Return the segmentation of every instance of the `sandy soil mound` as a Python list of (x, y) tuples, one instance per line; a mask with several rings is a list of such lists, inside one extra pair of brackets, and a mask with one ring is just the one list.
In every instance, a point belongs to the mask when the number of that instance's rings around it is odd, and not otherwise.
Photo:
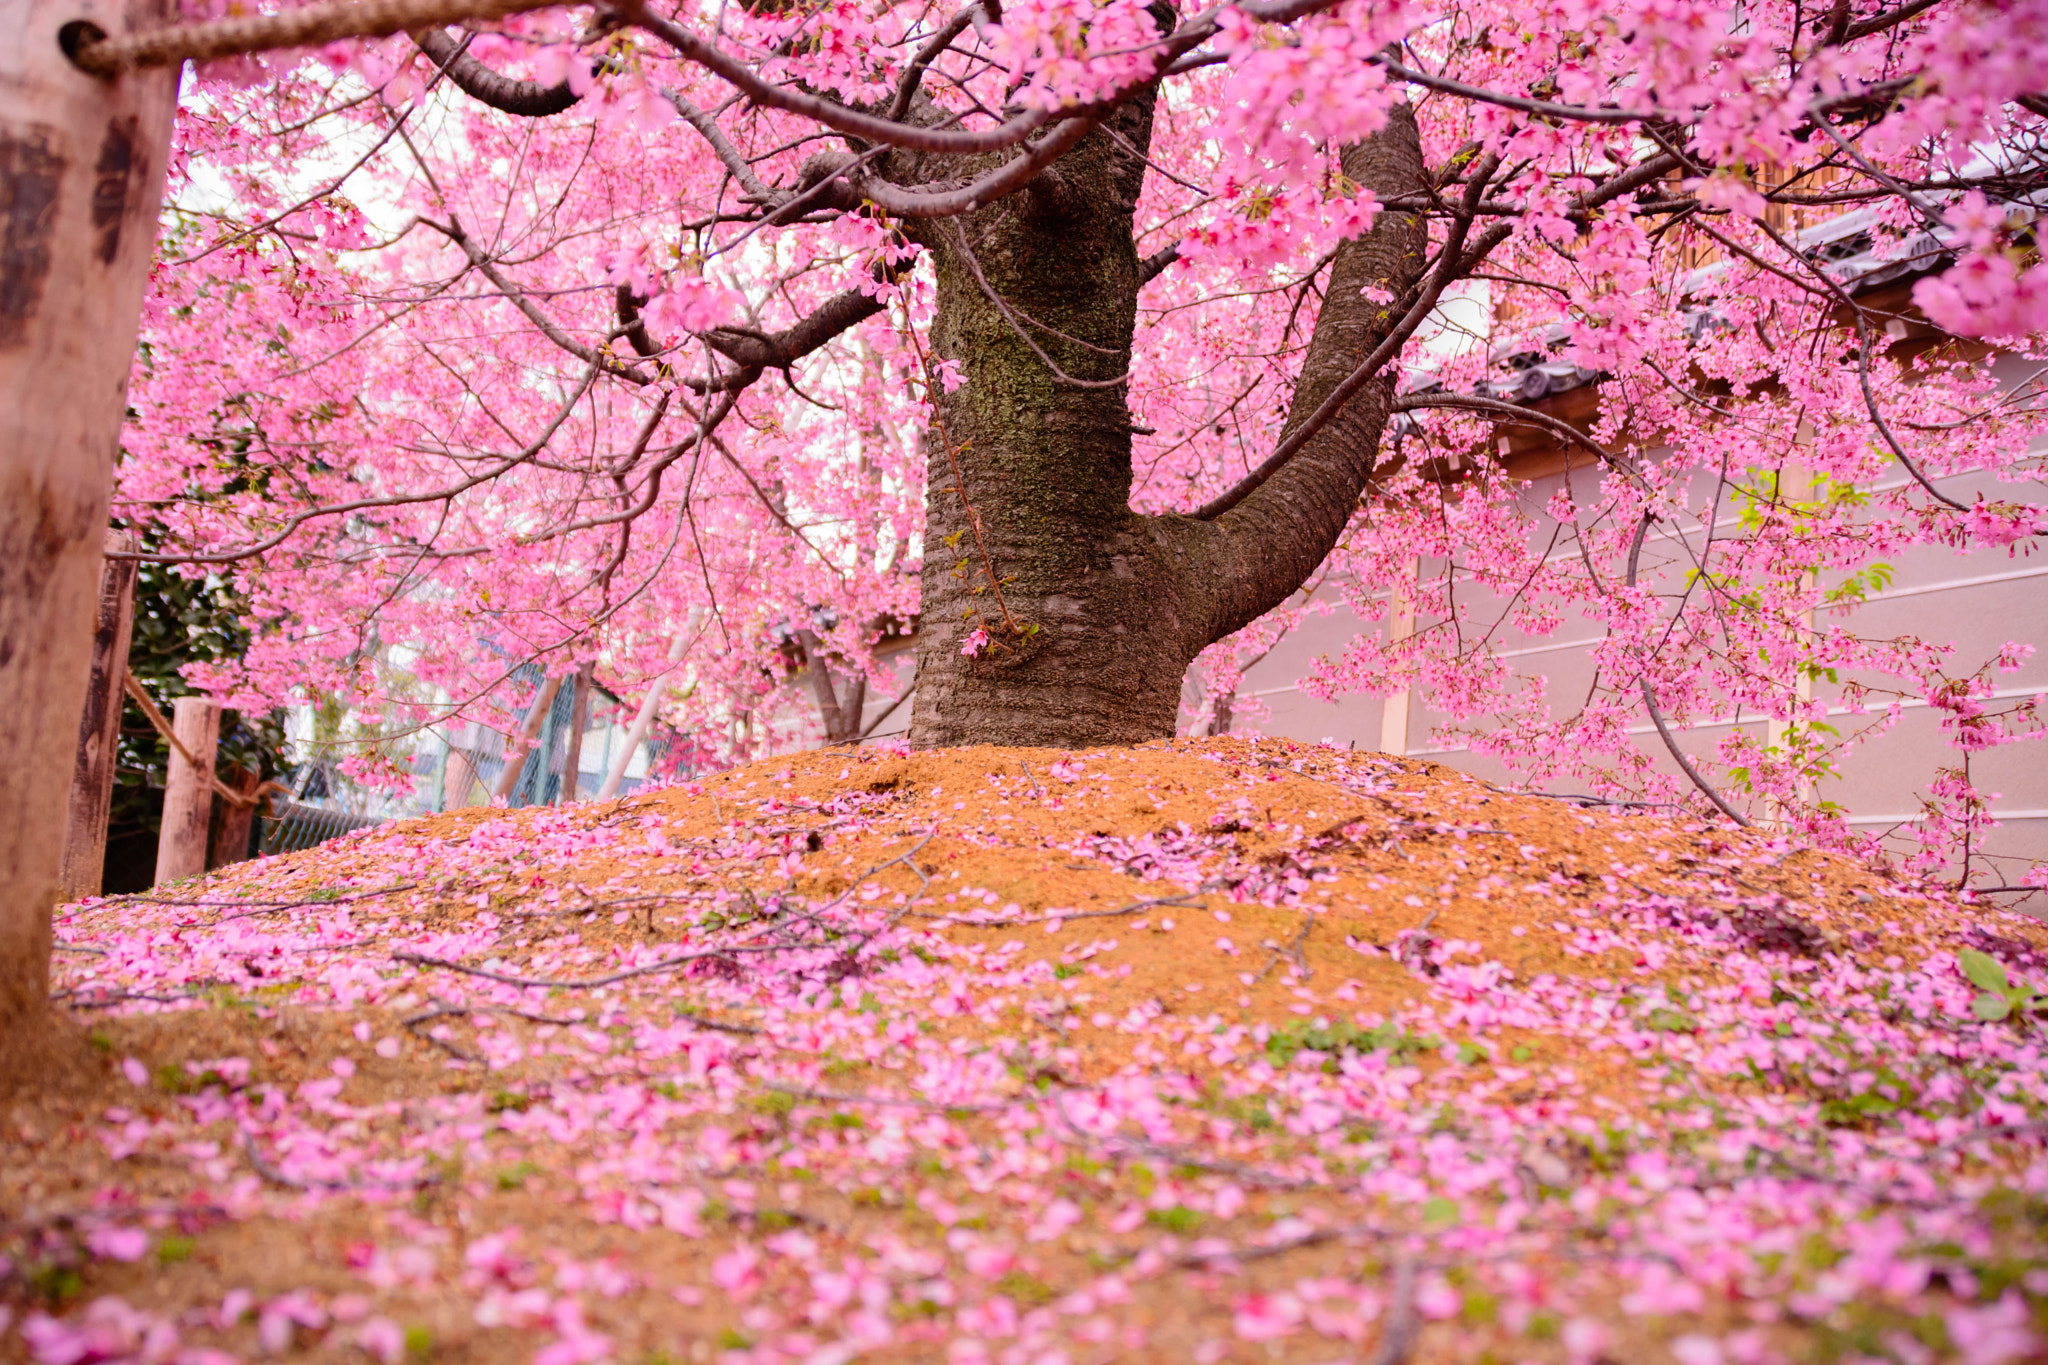
[[(2026, 990), (2048, 975), (2048, 934), (2032, 920), (1906, 888), (1773, 835), (1503, 792), (1436, 766), (1281, 742), (1220, 739), (1078, 755), (1029, 750), (806, 754), (611, 803), (436, 815), (142, 897), (91, 902), (60, 914), (60, 990), (102, 1057), (93, 1083), (19, 1104), (1, 1118), (0, 1359), (203, 1359), (203, 1353), (467, 1361), (1223, 1360), (2010, 1361), (2047, 1358), (2048, 1069)], [(2000, 973), (2016, 1011), (1986, 1023), (1966, 971)]]

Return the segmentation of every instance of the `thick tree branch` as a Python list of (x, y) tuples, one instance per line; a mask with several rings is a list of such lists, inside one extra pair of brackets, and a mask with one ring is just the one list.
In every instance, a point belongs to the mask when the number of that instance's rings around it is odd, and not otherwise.
[[(1199, 520), (1212, 520), (1235, 508), (1293, 460), (1325, 425), (1337, 419), (1347, 402), (1394, 359), (1400, 347), (1425, 320), (1450, 282), (1467, 277), (1512, 230), (1507, 225), (1492, 225), (1466, 248), (1463, 244), (1473, 216), (1473, 206), (1482, 200), (1487, 176), (1475, 172), (1428, 283), (1387, 337), (1336, 386), (1304, 420), (1291, 415), (1285, 435), (1275, 451), (1239, 483), (1189, 514)], [(1576, 211), (1583, 213), (1664, 175), (1676, 160), (1661, 155), (1634, 166), (1579, 198)]]
[(850, 212), (869, 202), (895, 217), (909, 219), (937, 219), (966, 214), (1022, 188), (1082, 140), (1101, 121), (1101, 113), (1066, 119), (1055, 125), (1025, 152), (978, 178), (933, 188), (909, 189), (862, 169), (868, 158), (845, 155), (813, 158), (806, 178), (837, 179), (837, 183), (818, 195), (818, 201)]
[(325, 0), (272, 15), (249, 15), (149, 30), (111, 40), (89, 23), (68, 44), (72, 63), (89, 73), (107, 78), (129, 69), (215, 59), (249, 53), (318, 45), (350, 38), (377, 37), (460, 22), (485, 22), (559, 5), (562, 0)]
[(1180, 258), (1180, 245), (1177, 241), (1140, 260), (1140, 283), (1148, 283), (1161, 274)]
[(466, 40), (458, 40), (442, 29), (430, 27), (412, 33), (415, 44), (436, 63), (448, 80), (475, 100), (502, 112), (528, 118), (548, 117), (571, 109), (581, 98), (565, 82), (552, 86), (502, 75), (468, 53)]
[(909, 111), (927, 69), (971, 23), (976, 12), (982, 8), (981, 0), (976, 0), (950, 18), (917, 52), (900, 77), (894, 96), (883, 117), (892, 121), (901, 121)]
[[(1243, 503), (1296, 458), (1332, 424), (1338, 422), (1351, 399), (1374, 380), (1392, 383), (1386, 369), (1401, 347), (1430, 314), (1447, 286), (1462, 275), (1464, 243), (1472, 222), (1469, 204), (1481, 198), (1485, 179), (1477, 177), (1468, 188), (1466, 210), (1455, 219), (1433, 269), (1417, 293), (1420, 251), (1410, 279), (1393, 274), (1367, 278), (1355, 287), (1348, 281), (1341, 285), (1335, 275), (1321, 316), (1283, 438), (1270, 456), (1236, 485), (1189, 514), (1198, 520), (1215, 520)], [(1333, 308), (1345, 325), (1373, 334), (1376, 345), (1341, 377), (1311, 373), (1318, 360), (1315, 342), (1323, 333), (1323, 317), (1329, 317)], [(1409, 302), (1398, 322), (1386, 328), (1366, 328), (1361, 319), (1376, 314), (1379, 322), (1391, 317), (1391, 304), (1358, 303), (1367, 287)], [(1304, 399), (1313, 396), (1318, 400), (1312, 410), (1304, 410)], [(1482, 241), (1483, 246), (1506, 234), (1498, 231)], [(1368, 451), (1364, 472), (1369, 477), (1372, 461)], [(1384, 215), (1414, 222), (1413, 215)], [(1336, 359), (1327, 353), (1321, 358), (1326, 366)], [(1405, 286), (1397, 291), (1389, 285), (1397, 279)], [(1383, 422), (1386, 411), (1383, 402), (1378, 421)]]
[[(1216, 535), (1205, 569), (1215, 572), (1208, 640), (1222, 639), (1287, 598), (1322, 562), (1341, 534), (1373, 472), (1391, 395), (1391, 368), (1370, 358), (1400, 346), (1402, 322), (1387, 299), (1413, 297), (1426, 314), (1428, 305), (1418, 296), (1427, 244), (1426, 226), (1418, 214), (1382, 213), (1369, 231), (1340, 245), (1333, 262), (1330, 284), (1297, 383), (1288, 425), (1301, 436), (1278, 464), (1232, 502), (1245, 505), (1212, 513)], [(1411, 107), (1400, 106), (1382, 131), (1342, 152), (1343, 173), (1385, 199), (1410, 192), (1425, 182), (1419, 130)], [(1439, 263), (1444, 268), (1457, 253), (1454, 242)]]
[(849, 289), (828, 299), (810, 314), (782, 331), (766, 334), (717, 327), (703, 334), (706, 344), (745, 369), (785, 369), (867, 319), (885, 311), (884, 301), (858, 289)]
[(642, 359), (655, 360), (659, 358), (661, 351), (648, 332), (639, 310), (645, 300), (635, 294), (630, 285), (622, 283), (616, 287), (615, 306), (619, 320), (621, 333)]
[[(834, 131), (872, 143), (935, 154), (979, 154), (1007, 149), (1025, 141), (1032, 134), (1070, 111), (1033, 109), (1012, 117), (993, 128), (969, 131), (945, 131), (866, 113), (837, 102), (766, 81), (748, 65), (678, 25), (647, 9), (641, 0), (626, 0), (619, 9), (631, 22), (664, 41), (684, 59), (711, 72), (757, 104), (806, 117)], [(1134, 93), (1128, 89), (1111, 96), (1111, 104)], [(1151, 81), (1137, 82), (1138, 89)]]

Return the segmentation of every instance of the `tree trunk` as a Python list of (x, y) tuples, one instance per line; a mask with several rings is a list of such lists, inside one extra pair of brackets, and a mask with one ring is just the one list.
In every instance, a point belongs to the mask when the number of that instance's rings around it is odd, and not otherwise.
[(83, 19), (116, 36), (161, 19), (158, 0), (0, 0), (0, 700), (0, 988), (0, 1088), (34, 1051), (47, 1003), (51, 907), (57, 893), (68, 803), (57, 796), (72, 769), (91, 648), (110, 485), (161, 191), (178, 75), (164, 68), (102, 81), (74, 69), (59, 47), (59, 27)]
[[(906, 227), (935, 256), (939, 296), (932, 346), (966, 381), (938, 399), (928, 456), (919, 685), (911, 738), (917, 747), (988, 743), (1071, 747), (1137, 742), (1173, 734), (1185, 671), (1198, 653), (1287, 599), (1332, 550), (1370, 480), (1390, 399), (1392, 367), (1365, 387), (1270, 480), (1215, 521), (1132, 512), (1131, 418), (1121, 378), (1129, 365), (1141, 269), (1131, 225), (1150, 135), (1151, 103), (1127, 104), (1023, 192), (962, 217)], [(1414, 215), (1390, 213), (1339, 249), (1285, 430), (1291, 431), (1373, 351), (1399, 313), (1362, 295), (1372, 285), (1402, 297), (1421, 275), (1425, 231)], [(1416, 189), (1423, 177), (1417, 125), (1405, 107), (1373, 138), (1343, 150), (1344, 172), (1386, 199)], [(981, 629), (989, 642), (966, 654)]]

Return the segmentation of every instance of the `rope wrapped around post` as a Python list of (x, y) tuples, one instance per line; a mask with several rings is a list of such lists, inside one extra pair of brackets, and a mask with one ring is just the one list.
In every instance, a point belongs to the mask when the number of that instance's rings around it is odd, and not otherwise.
[(275, 781), (266, 781), (249, 793), (235, 791), (221, 782), (208, 765), (203, 765), (176, 735), (171, 723), (130, 671), (123, 676), (123, 690), (136, 702), (159, 735), (188, 763), (207, 772), (213, 795), (236, 807), (251, 807), (259, 805), (267, 795), (280, 794), (290, 797), (290, 787)]

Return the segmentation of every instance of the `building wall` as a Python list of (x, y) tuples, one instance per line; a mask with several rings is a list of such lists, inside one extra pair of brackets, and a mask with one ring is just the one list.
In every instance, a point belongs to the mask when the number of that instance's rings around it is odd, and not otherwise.
[[(1897, 574), (1886, 590), (1840, 613), (1857, 634), (1887, 638), (1905, 635), (1954, 646), (1955, 668), (1970, 672), (2008, 640), (2048, 645), (2048, 555), (1921, 546), (1885, 558)], [(1394, 750), (1504, 782), (1514, 780), (1499, 760), (1469, 751), (1424, 690), (1406, 699), (1406, 724), (1401, 724), (1402, 699), (1355, 695), (1324, 703), (1301, 692), (1299, 682), (1319, 655), (1339, 655), (1359, 633), (1386, 630), (1387, 622), (1362, 622), (1340, 605), (1328, 616), (1310, 617), (1248, 672), (1237, 696), (1262, 702), (1269, 714), (1235, 727), (1271, 735)], [(1848, 737), (1870, 733), (1841, 759), (1837, 777), (1819, 783), (1815, 795), (1843, 806), (1857, 829), (1893, 835), (1918, 819), (1928, 780), (1959, 757), (1942, 736), (1939, 713), (1917, 699), (1905, 702), (1900, 723), (1877, 735), (1876, 716), (1859, 717), (1835, 699), (1828, 720)], [(1971, 759), (1972, 779), (1981, 790), (1997, 793), (1991, 807), (1998, 822), (1972, 860), (1978, 883), (2014, 882), (2029, 863), (2048, 860), (2048, 745), (2027, 742), (1978, 752)], [(1597, 621), (1570, 618), (1548, 637), (1526, 637), (1505, 624), (1495, 637), (1499, 653), (1521, 677), (1545, 676), (1552, 705), (1562, 714), (1578, 704), (1592, 682), (1593, 662), (1586, 648), (1602, 635)], [(1582, 505), (1596, 500), (1602, 471), (1585, 465), (1568, 469), (1559, 454), (1524, 451), (1508, 465), (1537, 473), (1519, 495), (1535, 542), (1549, 538), (1554, 526), (1545, 508), (1567, 478)], [(1644, 547), (1643, 578), (1674, 599), (1689, 558), (1673, 538), (1652, 535)], [(1733, 724), (1766, 738), (1769, 720), (1730, 709), (1696, 721), (1679, 735), (1687, 752), (1709, 752)], [(2048, 694), (2048, 648), (2015, 672), (1997, 677), (2000, 698)], [(912, 650), (891, 656), (895, 673), (870, 687), (869, 721), (911, 679)], [(2012, 499), (2015, 489), (1983, 474), (1941, 480), (1944, 492), (1967, 503), (1978, 494)], [(1646, 717), (1632, 731), (1661, 772), (1679, 774)], [(908, 728), (914, 697), (877, 729), (875, 741), (902, 736)], [(1483, 620), (1496, 603), (1469, 581), (1458, 590)], [(1725, 506), (1717, 534), (1732, 534), (1734, 512)], [(1833, 701), (1842, 689), (1821, 684), (1815, 697)], [(2026, 908), (2048, 911), (2048, 897), (2036, 896)], [(1443, 566), (1424, 562), (1420, 573), (1440, 577)], [(1702, 482), (1695, 505), (1711, 490)], [(1560, 540), (1560, 554), (1577, 553)]]
[[(2010, 640), (2048, 644), (2048, 555), (2009, 555), (2000, 549), (1962, 553), (1925, 545), (1885, 558), (1897, 573), (1887, 590), (1833, 616), (1868, 638), (1907, 636), (1954, 646), (1955, 667), (1968, 672)], [(1815, 796), (1844, 806), (1858, 829), (1885, 832), (1916, 821), (1928, 780), (1959, 757), (1942, 736), (1938, 713), (1918, 699), (1906, 701), (1899, 724), (1876, 736), (1876, 716), (1860, 717), (1839, 701), (1842, 688), (1821, 683), (1813, 695), (1833, 702), (1828, 720), (1849, 738), (1868, 731), (1876, 737), (1851, 747), (1834, 779), (1819, 782)], [(1383, 748), (1386, 703), (1378, 698), (1348, 697), (1325, 703), (1303, 694), (1297, 684), (1317, 656), (1340, 653), (1359, 631), (1384, 631), (1385, 623), (1362, 623), (1342, 608), (1328, 617), (1310, 618), (1248, 673), (1239, 695), (1255, 697), (1271, 710), (1261, 732), (1308, 740), (1330, 738), (1364, 747)], [(2013, 881), (2028, 862), (2048, 861), (2048, 744), (2026, 743), (1980, 751), (1971, 758), (1971, 778), (1980, 789), (1998, 794), (1991, 806), (2001, 826), (1987, 836), (1979, 881)], [(1602, 635), (1597, 621), (1568, 619), (1551, 636), (1532, 639), (1505, 625), (1497, 635), (1499, 653), (1519, 676), (1546, 676), (1553, 707), (1566, 714), (1594, 681), (1589, 646)], [(1453, 724), (1422, 692), (1412, 697), (1401, 751), (1503, 782), (1511, 777), (1498, 760), (1473, 752), (1443, 730)], [(1597, 489), (1599, 471), (1580, 469), (1534, 479), (1520, 496), (1537, 541), (1551, 534), (1545, 508), (1565, 477), (1574, 479), (1583, 502)], [(1643, 581), (1661, 584), (1671, 598), (1688, 559), (1672, 538), (1646, 543)], [(1688, 752), (1709, 751), (1731, 725), (1741, 724), (1764, 737), (1768, 723), (1763, 717), (1738, 717), (1731, 708), (1706, 723), (1696, 723), (1680, 737)], [(1997, 697), (2006, 698), (2048, 694), (2048, 649), (2014, 673), (1999, 675)], [(1941, 480), (1943, 491), (1967, 503), (1978, 493), (2011, 498), (2014, 491), (1987, 474)], [(1632, 731), (1661, 772), (1679, 773), (1645, 718)], [(1482, 621), (1497, 602), (1469, 582), (1458, 590)], [(1424, 562), (1423, 575), (1440, 578), (1442, 565)], [(1717, 533), (1729, 533), (1733, 517), (1724, 517)]]

